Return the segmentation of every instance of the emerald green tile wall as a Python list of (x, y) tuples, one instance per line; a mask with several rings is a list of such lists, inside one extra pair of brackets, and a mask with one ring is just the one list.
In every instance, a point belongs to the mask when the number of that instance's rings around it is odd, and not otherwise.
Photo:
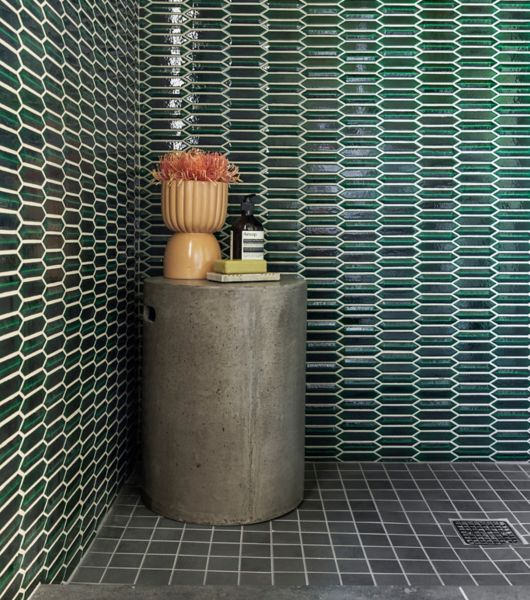
[[(241, 167), (244, 183), (232, 188), (231, 212), (234, 216), (239, 193), (257, 192), (267, 232), (267, 258), (273, 270), (307, 277), (309, 292), (307, 375), (307, 453), (309, 457), (344, 460), (527, 460), (530, 456), (529, 414), (530, 2), (517, 0), (202, 0), (170, 1), (140, 0), (140, 163), (146, 174), (160, 153), (173, 148), (197, 146), (226, 151)], [(141, 275), (160, 275), (164, 244), (168, 236), (159, 214), (159, 189), (144, 176), (139, 207)]]
[(135, 195), (137, 40), (137, 10), (128, 1), (0, 0), (0, 360), (0, 599), (27, 598), (38, 582), (58, 582), (67, 577), (92, 539), (101, 520), (129, 470), (134, 453), (136, 380), (135, 237), (134, 231)]

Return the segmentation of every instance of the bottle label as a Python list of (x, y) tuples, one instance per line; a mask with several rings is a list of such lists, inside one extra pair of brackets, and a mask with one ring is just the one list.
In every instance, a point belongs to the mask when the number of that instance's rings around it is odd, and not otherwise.
[(242, 247), (241, 260), (250, 259), (264, 260), (264, 231), (242, 231)]

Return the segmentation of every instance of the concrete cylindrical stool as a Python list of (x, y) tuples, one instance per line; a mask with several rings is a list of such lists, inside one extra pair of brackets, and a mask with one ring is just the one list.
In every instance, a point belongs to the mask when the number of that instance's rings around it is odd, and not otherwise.
[(268, 520), (294, 509), (303, 498), (306, 299), (305, 281), (295, 276), (283, 276), (279, 282), (222, 284), (199, 280), (147, 279), (144, 290), (144, 374), (142, 436), (144, 501), (153, 511), (173, 519), (206, 524), (242, 524)]

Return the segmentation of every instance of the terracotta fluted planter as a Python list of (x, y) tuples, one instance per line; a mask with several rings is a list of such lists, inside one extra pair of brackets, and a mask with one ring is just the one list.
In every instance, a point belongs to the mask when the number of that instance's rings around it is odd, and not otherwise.
[(164, 259), (164, 277), (172, 279), (205, 279), (207, 272), (211, 270), (213, 262), (221, 258), (220, 246), (213, 233), (221, 229), (226, 219), (228, 198), (228, 184), (219, 182), (187, 181), (163, 181), (162, 186), (162, 214), (165, 225), (171, 230), (175, 232), (167, 243)]

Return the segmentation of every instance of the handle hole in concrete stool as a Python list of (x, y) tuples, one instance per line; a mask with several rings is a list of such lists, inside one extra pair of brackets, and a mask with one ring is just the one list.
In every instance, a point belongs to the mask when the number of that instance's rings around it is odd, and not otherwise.
[(155, 322), (156, 318), (156, 312), (153, 306), (144, 305), (144, 310), (143, 314), (144, 318), (144, 321), (153, 322)]

